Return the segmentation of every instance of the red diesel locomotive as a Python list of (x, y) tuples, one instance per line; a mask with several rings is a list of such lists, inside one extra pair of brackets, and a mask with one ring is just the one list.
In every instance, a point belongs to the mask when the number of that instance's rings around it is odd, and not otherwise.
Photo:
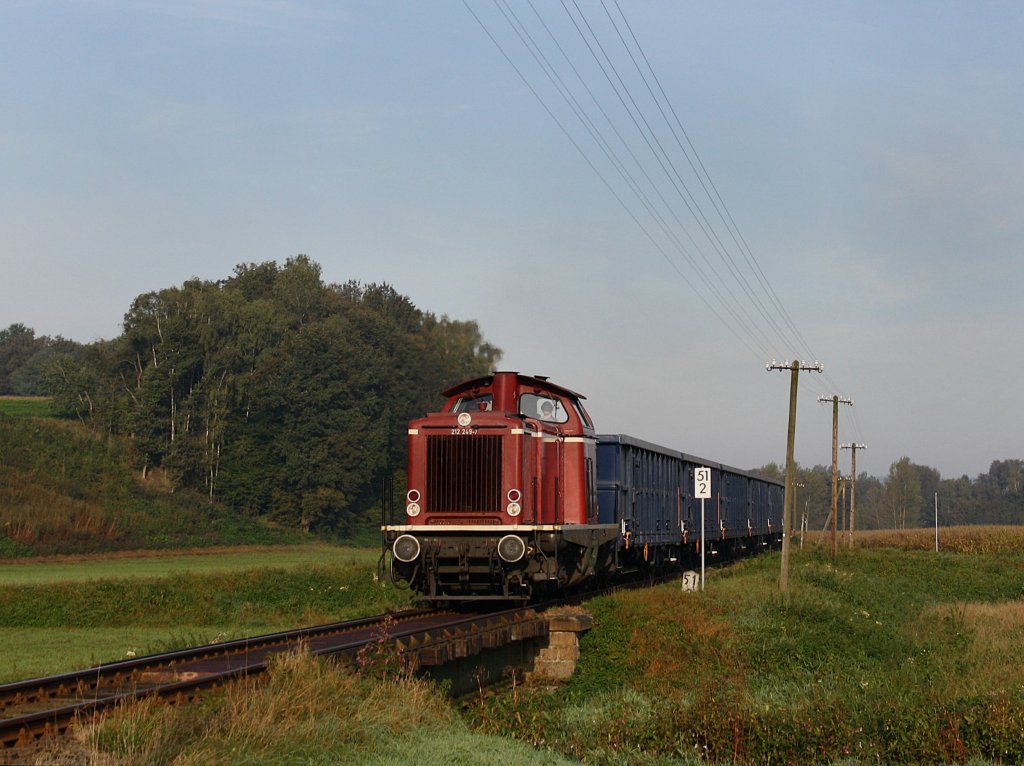
[(539, 377), (500, 372), (448, 388), (443, 409), (410, 423), (408, 434), (408, 480), (404, 523), (383, 526), (384, 545), (391, 551), (391, 579), (404, 581), (430, 602), (488, 599), (525, 601), (546, 592), (565, 592), (593, 578), (608, 577), (624, 571), (659, 568), (699, 554), (700, 505), (692, 498), (693, 468), (711, 465), (718, 494), (705, 512), (705, 523), (713, 532), (707, 543), (710, 552), (756, 549), (781, 538), (782, 491), (778, 483), (624, 436), (598, 436), (579, 394)]

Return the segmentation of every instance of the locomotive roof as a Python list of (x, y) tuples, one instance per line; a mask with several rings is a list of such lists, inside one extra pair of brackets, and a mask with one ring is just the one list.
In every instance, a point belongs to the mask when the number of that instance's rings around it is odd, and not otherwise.
[(516, 376), (518, 384), (543, 389), (553, 393), (571, 397), (580, 400), (586, 399), (586, 397), (574, 391), (551, 382), (545, 376), (529, 376), (513, 371), (497, 371), (489, 375), (467, 380), (453, 386), (442, 392), (443, 397), (451, 397), (467, 390), (490, 387), (496, 375), (512, 375)]

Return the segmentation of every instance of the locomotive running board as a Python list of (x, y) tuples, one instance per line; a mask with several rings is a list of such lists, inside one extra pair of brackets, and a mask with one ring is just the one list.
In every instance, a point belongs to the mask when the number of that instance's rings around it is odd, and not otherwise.
[(438, 524), (434, 525), (387, 525), (381, 527), (382, 532), (415, 533), (436, 535), (453, 532), (469, 532), (498, 534), (544, 532), (561, 532), (565, 539), (585, 545), (611, 540), (619, 534), (620, 528), (618, 524), (574, 525), (528, 525), (477, 525)]

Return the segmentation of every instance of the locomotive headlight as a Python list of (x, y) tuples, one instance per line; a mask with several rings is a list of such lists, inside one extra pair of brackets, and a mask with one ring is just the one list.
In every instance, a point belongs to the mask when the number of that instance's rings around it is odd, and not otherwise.
[(421, 511), (420, 505), (416, 502), (409, 502), (406, 509), (407, 515), (411, 517), (415, 517), (419, 515)]
[(416, 538), (407, 534), (399, 537), (395, 540), (392, 550), (395, 558), (404, 563), (408, 563), (414, 561), (420, 554), (420, 543)]
[(498, 542), (497, 551), (500, 558), (507, 563), (515, 563), (522, 559), (526, 551), (526, 545), (522, 538), (517, 535), (510, 534), (505, 536)]
[(506, 511), (508, 515), (514, 517), (518, 516), (521, 512), (521, 507), (519, 503), (515, 502), (511, 502), (506, 506)]

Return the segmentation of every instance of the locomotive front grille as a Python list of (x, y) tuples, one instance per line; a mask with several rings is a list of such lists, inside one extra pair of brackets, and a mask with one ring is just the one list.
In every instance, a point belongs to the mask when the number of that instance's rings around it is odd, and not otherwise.
[(433, 435), (427, 438), (427, 510), (432, 513), (497, 513), (501, 512), (502, 466), (502, 436)]

